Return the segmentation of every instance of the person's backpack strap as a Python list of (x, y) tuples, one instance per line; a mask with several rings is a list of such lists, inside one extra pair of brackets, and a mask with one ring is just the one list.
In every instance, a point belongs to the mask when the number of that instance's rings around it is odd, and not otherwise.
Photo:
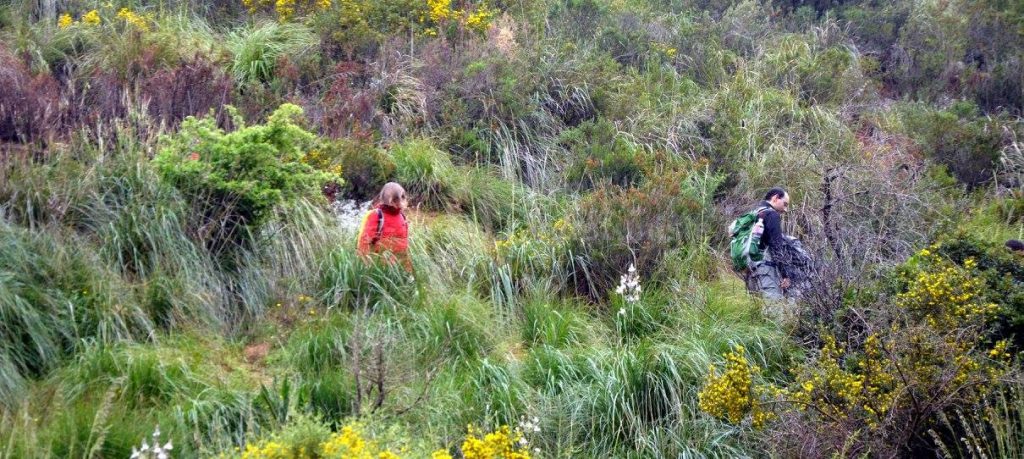
[[(747, 233), (746, 238), (744, 242), (743, 255), (746, 258), (748, 269), (754, 270), (756, 262), (751, 258), (751, 251), (753, 244), (753, 240), (752, 233)], [(771, 207), (763, 206), (755, 209), (754, 213), (758, 219), (764, 219), (763, 214), (768, 211)]]
[(382, 210), (378, 207), (376, 211), (378, 219), (376, 233), (375, 231), (375, 236), (371, 239), (370, 244), (372, 246), (378, 243), (382, 236), (384, 225), (384, 214)]

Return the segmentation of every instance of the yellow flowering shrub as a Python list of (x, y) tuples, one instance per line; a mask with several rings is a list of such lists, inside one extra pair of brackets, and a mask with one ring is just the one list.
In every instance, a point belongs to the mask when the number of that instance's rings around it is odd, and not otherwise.
[(499, 12), (499, 10), (490, 8), (486, 3), (481, 3), (474, 12), (467, 14), (464, 23), (467, 29), (476, 33), (483, 34), (487, 32)]
[(121, 8), (117, 14), (117, 18), (124, 20), (128, 24), (139, 31), (146, 32), (150, 30), (150, 19), (134, 12), (127, 8)]
[(878, 336), (873, 333), (865, 340), (863, 358), (851, 369), (845, 368), (846, 352), (831, 335), (824, 336), (821, 353), (815, 363), (798, 369), (798, 377), (793, 389), (779, 391), (780, 395), (792, 402), (798, 410), (814, 409), (829, 418), (844, 419), (854, 412), (866, 420), (868, 427), (875, 428), (892, 406), (897, 386), (895, 378), (885, 360)]
[[(811, 430), (819, 442), (834, 442), (838, 448), (848, 441), (857, 444), (852, 447), (870, 451), (890, 445), (907, 445), (925, 436), (929, 425), (934, 425), (941, 416), (975, 406), (1004, 377), (1011, 366), (1010, 342), (1005, 339), (992, 341), (987, 328), (1000, 306), (987, 301), (984, 282), (975, 273), (973, 259), (956, 266), (929, 248), (920, 252), (898, 272), (899, 290), (890, 301), (869, 305), (854, 312), (858, 324), (850, 329), (837, 328), (838, 333), (823, 330), (818, 355), (792, 369), (793, 382), (786, 388), (767, 387), (763, 392), (775, 392), (777, 415), (787, 420), (776, 424), (781, 432), (791, 432), (792, 450), (797, 452)], [(785, 457), (787, 449), (783, 444), (777, 452)]]
[(306, 153), (301, 160), (302, 163), (308, 164), (318, 170), (330, 173), (336, 181), (342, 178), (343, 166), (335, 159), (327, 155), (320, 149), (313, 149)]
[[(116, 12), (116, 18), (122, 20), (131, 28), (144, 32), (150, 31), (153, 20), (152, 15), (141, 15), (127, 8), (122, 8)], [(80, 23), (89, 26), (99, 26), (102, 22), (102, 17), (99, 10), (93, 9), (82, 15)], [(58, 19), (57, 25), (61, 30), (66, 29), (77, 24), (70, 13), (64, 13)], [(104, 15), (108, 14), (113, 11), (106, 11)]]
[(291, 459), (293, 456), (290, 450), (281, 443), (274, 441), (268, 441), (256, 445), (248, 444), (242, 452), (241, 459)]
[(67, 13), (63, 13), (59, 18), (57, 24), (60, 29), (66, 29), (74, 24), (74, 21), (71, 15)]
[[(502, 426), (492, 432), (484, 433), (470, 425), (467, 429), (467, 434), (461, 445), (462, 458), (467, 459), (530, 459), (528, 444), (522, 431), (518, 428), (513, 429), (507, 425)], [(453, 457), (445, 450), (438, 450), (432, 453), (431, 459), (450, 459)]]
[[(288, 440), (288, 435), (276, 434), (272, 437), (247, 444), (243, 447), (218, 455), (218, 459), (399, 459), (409, 452), (407, 447), (397, 451), (381, 446), (376, 439), (366, 435), (363, 424), (358, 422), (350, 422), (339, 430), (326, 436), (312, 437), (322, 439), (316, 447), (306, 447)], [(466, 459), (530, 459), (529, 444), (524, 433), (519, 427), (514, 428), (504, 425), (491, 432), (485, 432), (471, 426), (468, 427), (466, 436), (461, 445), (461, 458)], [(445, 449), (438, 449), (430, 455), (431, 459), (452, 459), (452, 455)]]
[(451, 0), (427, 0), (428, 10), (428, 15), (431, 21), (435, 23), (439, 23), (455, 16), (459, 13), (459, 11), (451, 9)]
[(329, 9), (333, 3), (331, 0), (242, 0), (242, 5), (252, 13), (260, 11), (272, 11), (282, 21), (288, 21), (300, 13), (308, 13), (318, 11), (323, 11)]
[(93, 26), (101, 24), (101, 19), (98, 11), (94, 9), (82, 15), (81, 22), (86, 25)]
[(378, 442), (365, 436), (363, 425), (357, 422), (353, 422), (342, 427), (341, 431), (331, 434), (315, 448), (308, 448), (291, 443), (281, 436), (275, 436), (269, 439), (247, 444), (244, 448), (236, 448), (235, 454), (223, 453), (217, 456), (222, 459), (236, 458), (245, 459), (400, 459), (400, 455), (390, 449), (381, 447)]
[(481, 2), (471, 11), (452, 8), (452, 0), (427, 0), (427, 10), (420, 15), (419, 22), (428, 27), (423, 31), (427, 35), (436, 35), (439, 28), (454, 21), (469, 31), (480, 34), (485, 33), (490, 27), (500, 10), (489, 7), (485, 2)]
[(982, 291), (985, 285), (984, 279), (972, 275), (970, 270), (977, 266), (974, 259), (966, 259), (962, 267), (942, 259), (930, 249), (924, 249), (918, 253), (917, 261), (923, 266), (915, 273), (903, 273), (904, 281), (908, 281), (908, 288), (897, 296), (897, 305), (926, 320), (933, 326), (942, 327), (955, 326), (962, 322), (975, 323), (981, 325), (995, 317), (999, 312), (999, 306), (983, 300)]
[(745, 349), (737, 344), (733, 350), (725, 355), (726, 363), (721, 375), (713, 365), (705, 381), (704, 387), (698, 394), (699, 408), (705, 412), (734, 424), (739, 424), (749, 415), (753, 426), (760, 429), (771, 416), (771, 412), (764, 409), (760, 399), (761, 391), (753, 386), (753, 375), (760, 373), (759, 367), (750, 364), (746, 358)]

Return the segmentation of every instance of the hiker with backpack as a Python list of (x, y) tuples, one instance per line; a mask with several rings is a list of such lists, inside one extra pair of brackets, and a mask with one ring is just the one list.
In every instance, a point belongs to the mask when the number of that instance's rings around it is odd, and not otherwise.
[(771, 300), (780, 300), (787, 297), (787, 290), (791, 285), (791, 277), (788, 269), (792, 264), (792, 253), (782, 231), (781, 215), (787, 211), (790, 197), (782, 187), (775, 187), (767, 192), (763, 201), (752, 211), (737, 218), (730, 227), (731, 242), (730, 251), (734, 269), (743, 275), (749, 292), (758, 292), (765, 298)]
[(402, 186), (394, 182), (386, 183), (374, 201), (375, 206), (367, 214), (362, 225), (358, 239), (357, 252), (364, 257), (373, 254), (378, 254), (390, 263), (399, 262), (408, 272), (412, 273), (412, 265), (408, 250), (408, 223), (404, 214), (407, 203), (405, 191)]

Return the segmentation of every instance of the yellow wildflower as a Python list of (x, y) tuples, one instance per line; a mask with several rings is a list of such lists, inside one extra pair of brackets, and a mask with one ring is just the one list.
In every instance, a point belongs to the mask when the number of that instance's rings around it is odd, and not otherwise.
[(431, 459), (453, 459), (451, 455), (449, 454), (447, 450), (442, 449), (440, 450), (434, 451), (431, 456)]
[(101, 19), (97, 10), (94, 9), (88, 12), (83, 15), (81, 20), (83, 24), (92, 26), (101, 24)]
[(121, 19), (138, 30), (145, 32), (149, 32), (150, 28), (146, 18), (134, 12), (127, 8), (122, 8), (117, 12), (117, 17)]
[(60, 29), (66, 29), (75, 23), (74, 22), (70, 14), (65, 13), (60, 16), (57, 24)]

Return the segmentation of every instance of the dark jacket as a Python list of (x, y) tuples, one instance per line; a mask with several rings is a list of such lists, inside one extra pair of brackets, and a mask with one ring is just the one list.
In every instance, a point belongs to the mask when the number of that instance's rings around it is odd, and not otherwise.
[(763, 201), (759, 206), (768, 208), (760, 214), (764, 221), (764, 230), (759, 243), (759, 248), (763, 250), (769, 250), (771, 257), (771, 264), (775, 266), (779, 271), (781, 278), (789, 278), (786, 270), (788, 266), (792, 265), (791, 254), (787, 247), (787, 243), (783, 234), (781, 223), (781, 215), (771, 207), (767, 201)]

